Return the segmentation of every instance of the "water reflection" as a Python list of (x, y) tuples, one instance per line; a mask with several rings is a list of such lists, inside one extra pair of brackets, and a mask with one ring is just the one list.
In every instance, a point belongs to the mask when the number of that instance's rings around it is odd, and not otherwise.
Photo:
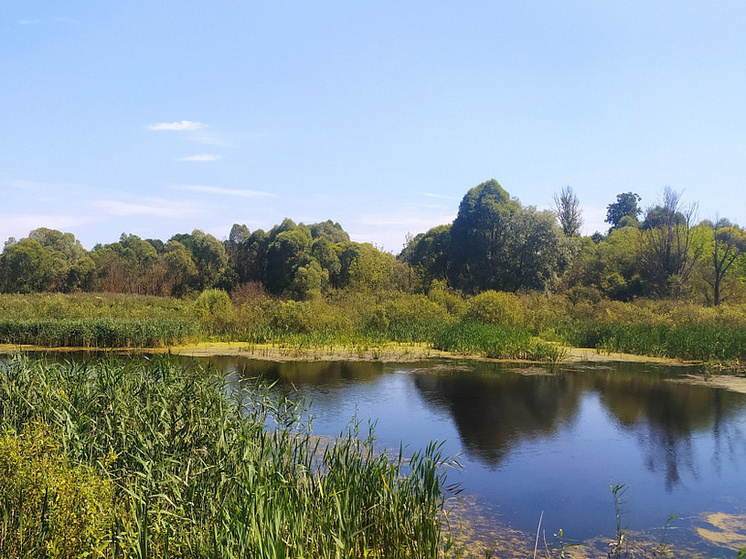
[(512, 374), (499, 366), (480, 364), (470, 371), (435, 375), (422, 371), (415, 374), (415, 384), (425, 400), (434, 407), (447, 410), (452, 415), (465, 448), (493, 467), (498, 465), (509, 450), (523, 441), (539, 437), (550, 438), (565, 425), (574, 422), (582, 394), (592, 392), (597, 393), (604, 408), (620, 429), (632, 434), (643, 451), (645, 466), (650, 472), (663, 472), (667, 492), (681, 482), (683, 469), (696, 479), (700, 473), (693, 453), (692, 436), (710, 432), (714, 441), (712, 461), (718, 469), (725, 454), (733, 458), (746, 444), (743, 432), (730, 421), (744, 411), (744, 395), (704, 387), (663, 381), (672, 373), (639, 372), (640, 366), (620, 364), (612, 369), (563, 371), (555, 375), (536, 375)]
[(301, 361), (278, 362), (255, 360), (243, 360), (232, 357), (211, 357), (207, 361), (212, 366), (224, 372), (236, 374), (244, 378), (259, 377), (271, 382), (277, 382), (287, 385), (310, 385), (337, 388), (352, 383), (371, 382), (379, 378), (384, 369), (384, 364), (379, 362)]
[(571, 422), (577, 411), (580, 393), (574, 376), (518, 375), (494, 366), (481, 364), (470, 371), (452, 370), (446, 374), (434, 375), (424, 371), (414, 373), (415, 385), (425, 400), (434, 407), (447, 410), (453, 418), (465, 450), (477, 456), (485, 463), (491, 466), (497, 466), (508, 451), (515, 445), (526, 439), (541, 437), (550, 437), (565, 423)]
[(698, 434), (712, 434), (713, 440), (720, 441), (713, 448), (712, 462), (719, 470), (722, 457), (723, 444), (731, 449), (731, 455), (737, 445), (743, 447), (744, 440), (742, 431), (728, 427), (731, 419), (743, 411), (744, 401), (743, 395), (705, 387), (671, 382), (663, 382), (654, 376), (617, 371), (594, 375), (593, 383), (604, 405), (622, 429), (633, 434), (643, 450), (645, 465), (651, 472), (662, 472), (665, 480), (665, 489), (669, 492), (682, 482), (682, 474), (684, 470), (696, 480), (701, 474), (697, 459), (693, 453), (692, 438)]

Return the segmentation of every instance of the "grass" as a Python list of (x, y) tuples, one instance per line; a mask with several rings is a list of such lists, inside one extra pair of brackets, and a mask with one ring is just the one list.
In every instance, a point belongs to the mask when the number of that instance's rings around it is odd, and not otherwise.
[(119, 320), (111, 318), (92, 318), (88, 319), (62, 319), (0, 320), (0, 343), (19, 345), (36, 345), (46, 347), (124, 348), (133, 347), (160, 347), (188, 343), (199, 338), (200, 328), (196, 321), (183, 319), (153, 318)]
[(562, 340), (569, 345), (593, 348), (609, 352), (618, 352), (661, 357), (677, 358), (696, 361), (715, 362), (742, 361), (746, 360), (746, 327), (719, 327), (712, 325), (682, 325), (676, 326), (665, 324), (618, 324), (607, 322), (597, 322), (579, 323), (575, 322), (559, 330)]
[[(116, 361), (105, 360), (95, 364), (57, 363), (16, 358), (0, 364), (0, 471), (7, 472), (0, 480), (0, 557), (168, 557), (199, 558), (268, 557), (438, 557), (448, 546), (447, 531), (441, 521), (445, 460), (435, 443), (406, 459), (401, 449), (394, 455), (375, 450), (372, 433), (362, 437), (355, 423), (335, 440), (323, 442), (312, 434), (297, 403), (273, 396), (266, 385), (229, 386), (221, 377), (199, 368), (184, 370), (172, 359)], [(61, 521), (77, 511), (80, 521), (74, 525)], [(31, 464), (22, 472), (17, 464)]]
[(679, 301), (574, 301), (565, 296), (534, 293), (519, 295), (488, 292), (469, 298), (452, 293), (434, 292), (429, 296), (397, 292), (381, 293), (345, 291), (310, 301), (285, 301), (262, 296), (235, 305), (223, 291), (211, 290), (195, 300), (103, 294), (56, 294), (0, 295), (0, 343), (64, 347), (157, 347), (200, 342), (240, 342), (250, 344), (268, 344), (290, 349), (332, 352), (339, 348), (363, 354), (391, 343), (418, 344), (466, 355), (479, 355), (496, 358), (529, 359), (558, 363), (565, 354), (559, 344), (616, 352), (699, 361), (735, 368), (746, 361), (746, 305), (707, 307)]

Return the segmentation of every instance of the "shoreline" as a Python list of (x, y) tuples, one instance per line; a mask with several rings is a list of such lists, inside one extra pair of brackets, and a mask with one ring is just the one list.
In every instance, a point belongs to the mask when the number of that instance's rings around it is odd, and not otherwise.
[[(115, 348), (61, 347), (53, 348), (29, 345), (0, 344), (0, 355), (27, 352), (65, 353), (70, 352), (109, 352), (125, 354), (168, 354), (192, 357), (234, 357), (281, 362), (299, 361), (375, 361), (386, 363), (408, 363), (427, 360), (463, 360), (517, 363), (545, 363), (528, 360), (514, 359), (495, 359), (473, 354), (461, 354), (433, 349), (424, 343), (406, 344), (393, 342), (364, 348), (334, 346), (323, 348), (308, 348), (270, 344), (252, 344), (244, 342), (200, 342), (202, 343), (156, 348)], [(594, 349), (566, 347), (566, 356), (559, 364), (630, 362), (683, 367), (694, 367), (702, 364), (697, 362), (688, 362), (677, 359), (618, 353), (602, 353)], [(746, 377), (720, 374), (703, 375), (699, 374), (688, 374), (681, 378), (667, 381), (716, 388), (746, 394)]]

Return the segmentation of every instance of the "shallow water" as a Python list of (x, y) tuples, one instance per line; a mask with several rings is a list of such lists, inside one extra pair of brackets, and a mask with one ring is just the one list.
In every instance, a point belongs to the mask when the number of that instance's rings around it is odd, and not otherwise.
[(697, 527), (705, 527), (703, 513), (743, 514), (746, 510), (746, 395), (673, 382), (683, 371), (672, 367), (635, 364), (571, 365), (552, 373), (545, 369), (484, 362), (434, 362), (401, 365), (363, 362), (300, 362), (278, 363), (214, 357), (209, 361), (237, 380), (260, 376), (277, 382), (275, 390), (298, 393), (309, 400), (315, 434), (337, 436), (355, 416), (364, 425), (373, 421), (379, 445), (397, 450), (401, 442), (415, 450), (433, 440), (444, 441), (444, 453), (457, 457), (463, 468), (449, 472), (448, 482), (457, 482), (468, 505), (466, 511), (488, 525), (506, 526), (532, 535), (543, 511), (543, 526), (549, 536), (560, 529), (574, 540), (613, 536), (617, 524), (610, 485), (624, 484), (623, 525), (659, 540), (670, 516), (677, 515), (665, 539), (680, 545), (693, 545), (708, 555), (735, 555), (698, 537)]

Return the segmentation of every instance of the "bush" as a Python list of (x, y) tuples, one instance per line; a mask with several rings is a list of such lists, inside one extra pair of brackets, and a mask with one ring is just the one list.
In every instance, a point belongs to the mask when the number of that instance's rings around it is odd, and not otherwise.
[(109, 540), (109, 532), (113, 516), (113, 498), (112, 485), (108, 479), (100, 476), (89, 466), (71, 464), (62, 453), (59, 433), (44, 423), (34, 423), (20, 436), (7, 430), (0, 434), (0, 503), (4, 521), (0, 542), (0, 554), (4, 557), (79, 557), (82, 550), (88, 550), (91, 557), (104, 557)]
[(475, 296), (467, 303), (466, 318), (470, 320), (481, 322), (486, 324), (516, 326), (522, 325), (524, 320), (523, 312), (521, 304), (517, 296), (512, 293), (500, 292), (490, 290), (481, 293)]

